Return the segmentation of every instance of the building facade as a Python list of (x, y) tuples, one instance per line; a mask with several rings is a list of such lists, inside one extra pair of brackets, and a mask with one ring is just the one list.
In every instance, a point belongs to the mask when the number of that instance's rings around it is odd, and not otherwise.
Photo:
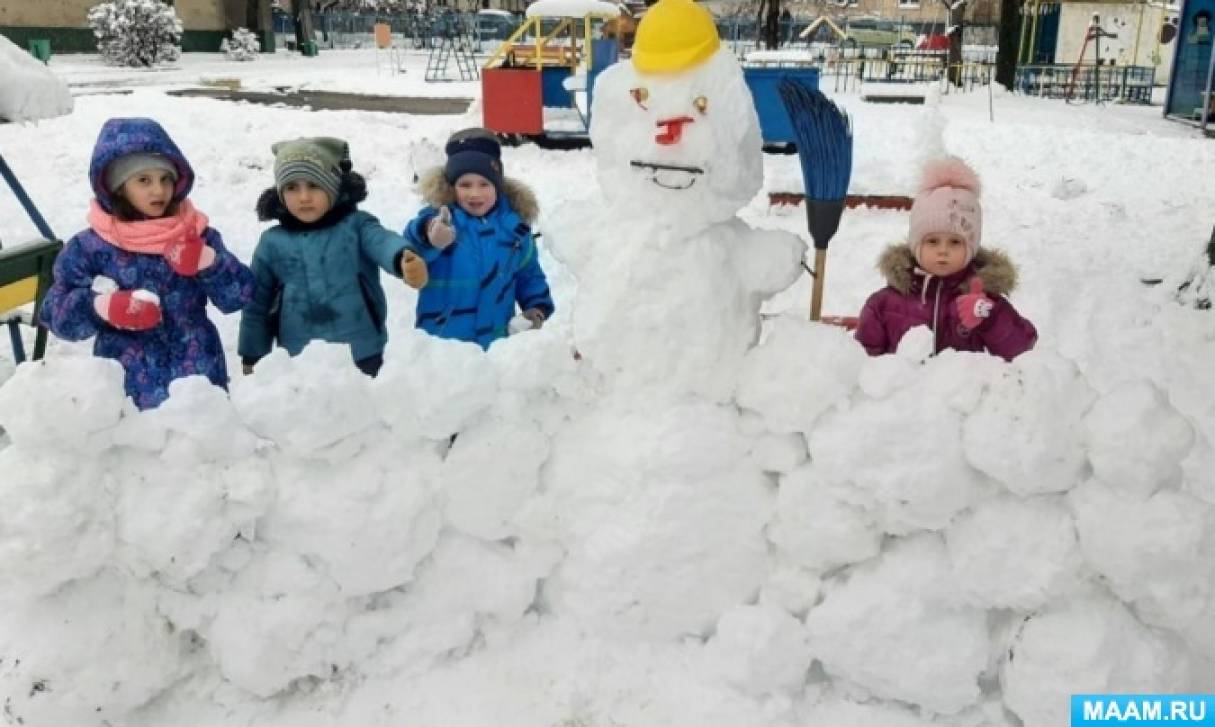
[[(31, 39), (48, 39), (55, 53), (94, 52), (96, 48), (92, 33), (87, 24), (87, 12), (101, 0), (0, 0), (0, 33), (22, 47), (26, 47)], [(182, 46), (184, 51), (217, 51), (221, 41), (236, 27), (247, 27), (263, 34), (263, 49), (266, 45), (266, 31), (270, 30), (270, 0), (170, 0), (183, 24)]]

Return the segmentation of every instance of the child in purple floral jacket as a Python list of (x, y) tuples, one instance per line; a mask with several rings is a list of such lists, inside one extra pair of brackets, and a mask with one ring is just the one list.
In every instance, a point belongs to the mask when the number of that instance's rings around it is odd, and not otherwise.
[(934, 353), (947, 349), (987, 352), (1010, 360), (1032, 348), (1038, 336), (1033, 324), (1021, 316), (1005, 297), (1016, 285), (1016, 268), (999, 250), (980, 249), (981, 226), (980, 185), (976, 175), (961, 159), (945, 158), (926, 164), (922, 186), (911, 210), (908, 243), (887, 247), (878, 264), (889, 285), (870, 296), (861, 313), (855, 336), (871, 356), (895, 352), (908, 329), (925, 324), (934, 332)]
[(90, 228), (71, 238), (55, 262), (53, 284), (43, 304), (41, 320), (58, 336), (71, 341), (95, 337), (94, 354), (119, 361), (125, 369), (125, 390), (140, 409), (156, 407), (168, 397), (168, 385), (177, 378), (202, 374), (217, 386), (226, 387), (228, 379), (221, 339), (205, 313), (208, 299), (225, 314), (241, 310), (253, 294), (252, 272), (225, 249), (219, 234), (187, 198), (195, 177), (185, 157), (160, 125), (149, 119), (111, 119), (103, 125), (90, 162), (90, 178), (95, 195), (88, 217)]

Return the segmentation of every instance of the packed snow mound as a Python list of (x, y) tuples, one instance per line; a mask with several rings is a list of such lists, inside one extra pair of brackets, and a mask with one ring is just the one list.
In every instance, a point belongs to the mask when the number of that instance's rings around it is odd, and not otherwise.
[(21, 122), (54, 117), (72, 113), (73, 101), (66, 83), (55, 75), (48, 67), (4, 36), (0, 36), (0, 121)]
[[(747, 412), (699, 399), (648, 408), (634, 398), (602, 398), (560, 329), (528, 332), (485, 354), (471, 346), (411, 335), (393, 341), (380, 379), (358, 375), (341, 346), (313, 345), (295, 359), (274, 353), (226, 394), (199, 377), (177, 381), (165, 406), (140, 413), (121, 394), (121, 371), (109, 360), (66, 356), (22, 366), (0, 391), (0, 422), (11, 442), (0, 452), (5, 508), (0, 514), (1, 624), (0, 688), (26, 723), (153, 725), (198, 714), (198, 724), (220, 724), (225, 708), (255, 709), (261, 724), (286, 724), (322, 694), (346, 696), (326, 705), (326, 724), (367, 724), (373, 709), (468, 724), (648, 724), (640, 704), (672, 717), (663, 724), (796, 724), (807, 715), (830, 715), (841, 724), (1001, 724), (1000, 705), (1030, 725), (1055, 725), (1063, 718), (1045, 695), (1078, 691), (1183, 691), (1200, 687), (1215, 654), (1214, 506), (1187, 493), (1175, 470), (1141, 501), (1093, 474), (1111, 449), (1092, 428), (1051, 442), (1021, 433), (1025, 385), (1053, 392), (1052, 412), (1078, 423), (1111, 409), (1155, 427), (1181, 415), (1139, 383), (1097, 395), (1064, 363), (1045, 350), (1010, 364), (970, 354), (946, 354), (918, 363), (896, 357), (863, 360), (854, 376), (826, 367), (813, 387), (777, 366), (769, 351), (835, 343), (837, 331), (787, 319), (740, 364), (739, 391), (781, 386), (802, 404), (753, 395)], [(984, 473), (971, 464), (995, 439), (967, 433), (975, 424), (999, 432), (1006, 455), (1067, 464), (1079, 447), (1088, 466), (1055, 469), (1049, 487), (1027, 487), (1021, 471)], [(1146, 439), (1123, 450), (1128, 462), (1172, 463), (1186, 452)], [(901, 361), (896, 387), (862, 388), (889, 361)], [(677, 714), (680, 698), (704, 700), (700, 712)], [(474, 701), (452, 696), (470, 684), (481, 686)]]

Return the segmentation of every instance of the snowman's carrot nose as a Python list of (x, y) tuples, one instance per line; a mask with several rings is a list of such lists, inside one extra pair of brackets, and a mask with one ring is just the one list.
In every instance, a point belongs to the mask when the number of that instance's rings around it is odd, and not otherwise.
[(679, 142), (682, 134), (683, 128), (686, 124), (692, 123), (694, 119), (688, 116), (682, 116), (659, 120), (657, 124), (660, 130), (655, 136), (655, 140), (658, 144), (665, 145), (672, 145)]

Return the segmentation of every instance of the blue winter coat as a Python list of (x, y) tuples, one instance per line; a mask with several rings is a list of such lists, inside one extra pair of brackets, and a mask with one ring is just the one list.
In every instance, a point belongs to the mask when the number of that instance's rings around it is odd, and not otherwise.
[[(481, 219), (470, 215), (454, 203), (454, 191), (444, 179), (441, 170), (432, 170), (422, 181), (423, 196), (431, 206), (424, 208), (404, 230), (411, 247), (428, 263), (429, 281), (419, 294), (416, 315), (416, 326), (435, 336), (477, 343), (483, 348), (508, 335), (508, 325), (517, 310), (540, 309), (548, 319), (555, 308), (544, 273), (537, 260), (537, 249), (530, 226), (538, 210), (531, 190), (516, 180), (508, 179), (495, 207)], [(456, 236), (454, 243), (441, 251), (431, 246), (425, 237), (426, 226), (444, 204), (450, 209)]]
[[(217, 230), (206, 228), (203, 239), (218, 254), (214, 263), (193, 277), (178, 276), (160, 255), (131, 253), (111, 245), (90, 229), (80, 232), (67, 243), (54, 265), (54, 282), (41, 308), (41, 321), (60, 338), (76, 341), (95, 336), (94, 355), (118, 360), (125, 369), (125, 391), (141, 409), (156, 407), (168, 397), (168, 385), (177, 378), (202, 374), (218, 386), (226, 387), (228, 379), (220, 336), (205, 314), (208, 299), (225, 314), (240, 310), (253, 294), (252, 273), (225, 248)], [(89, 174), (100, 206), (112, 212), (112, 200), (102, 181), (106, 166), (117, 157), (134, 152), (150, 152), (167, 156), (179, 170), (175, 199), (184, 199), (193, 185), (194, 173), (184, 156), (160, 126), (150, 119), (112, 119), (102, 127), (93, 155)], [(159, 295), (163, 321), (159, 326), (147, 331), (128, 331), (111, 327), (94, 312), (93, 279), (98, 276), (110, 278), (123, 290), (145, 289)]]
[(381, 354), (387, 342), (386, 319), (387, 301), (380, 279), (381, 269), (400, 279), (399, 259), (407, 244), (402, 237), (384, 228), (374, 216), (356, 209), (356, 204), (366, 195), (361, 178), (356, 173), (348, 173), (338, 204), (318, 222), (305, 225), (289, 215), (274, 190), (266, 190), (258, 204), (261, 217), (279, 219), (280, 224), (263, 232), (251, 264), (256, 283), (253, 299), (242, 315), (238, 351), (246, 363), (252, 363), (270, 352), (276, 340), (291, 355), (297, 355), (312, 339), (349, 344), (355, 362)]

